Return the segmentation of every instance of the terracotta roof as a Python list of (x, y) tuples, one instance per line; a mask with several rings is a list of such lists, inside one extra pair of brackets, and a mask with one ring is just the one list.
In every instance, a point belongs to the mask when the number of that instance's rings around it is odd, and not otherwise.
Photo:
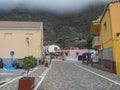
[(0, 28), (40, 28), (42, 26), (42, 22), (22, 22), (20, 21), (21, 22), (16, 21), (18, 22), (14, 21), (0, 21)]

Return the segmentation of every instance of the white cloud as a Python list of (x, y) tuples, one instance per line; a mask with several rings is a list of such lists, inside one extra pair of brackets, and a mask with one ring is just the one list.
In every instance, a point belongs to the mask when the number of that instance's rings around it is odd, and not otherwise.
[(0, 10), (11, 10), (17, 7), (21, 8), (19, 7), (30, 9), (36, 9), (45, 10), (53, 12), (72, 12), (76, 11), (81, 10), (88, 6), (88, 5), (100, 3), (104, 3), (108, 1), (111, 1), (109, 0), (0, 0)]

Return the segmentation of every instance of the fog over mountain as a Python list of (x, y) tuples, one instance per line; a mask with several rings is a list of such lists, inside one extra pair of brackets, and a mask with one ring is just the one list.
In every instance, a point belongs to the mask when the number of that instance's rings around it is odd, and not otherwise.
[(91, 43), (86, 44), (85, 42), (80, 42), (86, 40), (90, 41), (92, 37), (90, 33), (91, 23), (91, 21), (95, 20), (101, 15), (104, 10), (105, 5), (112, 0), (0, 0), (0, 21), (34, 21), (36, 22), (40, 21), (44, 23), (44, 45), (56, 44), (63, 48), (74, 46), (81, 48), (85, 48), (85, 47), (89, 48), (91, 47)]
[(79, 11), (79, 12), (83, 10), (85, 8), (91, 5), (95, 5), (101, 3), (106, 3), (112, 0), (0, 0), (0, 10), (3, 11), (14, 10), (12, 9), (18, 8), (32, 10), (36, 10), (34, 9), (40, 10), (47, 11), (55, 13), (64, 13), (75, 12)]

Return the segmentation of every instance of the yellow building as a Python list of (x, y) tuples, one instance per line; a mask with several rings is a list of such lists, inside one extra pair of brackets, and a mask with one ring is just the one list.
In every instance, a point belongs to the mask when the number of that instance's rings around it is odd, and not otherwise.
[(0, 57), (3, 58), (11, 58), (11, 53), (14, 53), (14, 58), (24, 58), (25, 56), (29, 56), (31, 55), (37, 58), (41, 58), (42, 56), (43, 50), (42, 52), (43, 46), (43, 27), (42, 22), (22, 22), (6, 21), (1, 21), (0, 24)]
[(93, 40), (92, 48), (93, 46), (93, 48), (97, 48), (99, 52), (98, 55), (99, 53), (99, 59), (103, 61), (101, 62), (103, 66), (111, 72), (115, 73), (119, 75), (120, 75), (120, 1), (113, 1), (115, 2), (111, 2), (106, 6), (104, 11), (101, 17), (101, 18), (98, 19), (92, 22), (91, 29), (91, 33), (95, 35), (96, 35)]

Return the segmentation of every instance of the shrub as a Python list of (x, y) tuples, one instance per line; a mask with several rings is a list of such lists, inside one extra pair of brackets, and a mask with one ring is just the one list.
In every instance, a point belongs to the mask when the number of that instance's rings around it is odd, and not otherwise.
[(27, 72), (27, 76), (28, 78), (28, 74), (30, 70), (31, 69), (35, 67), (37, 62), (36, 58), (32, 56), (26, 56), (28, 57), (24, 57), (22, 65), (22, 68)]

